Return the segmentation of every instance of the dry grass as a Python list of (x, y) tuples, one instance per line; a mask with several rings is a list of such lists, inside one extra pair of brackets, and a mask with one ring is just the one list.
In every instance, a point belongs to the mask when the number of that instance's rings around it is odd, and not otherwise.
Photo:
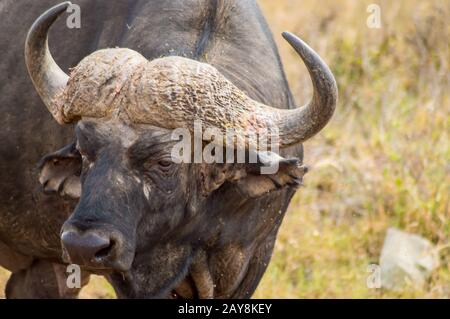
[(0, 267), (0, 299), (3, 298), (4, 298), (4, 293), (6, 282), (9, 276), (9, 272), (8, 272), (4, 269)]
[(450, 61), (450, 1), (379, 1), (382, 15), (382, 29), (371, 29), (366, 26), (367, 6), (374, 1), (328, 1), (260, 0), (276, 37), (294, 94), (299, 101), (305, 101), (310, 95), (311, 87), (306, 73), (299, 60), (278, 34), (284, 30), (289, 30), (299, 35), (321, 54), (335, 73), (340, 90), (340, 101), (335, 118), (323, 132), (305, 145), (305, 162), (313, 168), (306, 178), (306, 185), (295, 197), (280, 231), (273, 259), (255, 297), (316, 298), (450, 297), (450, 250), (441, 250), (442, 267), (436, 271), (426, 288), (420, 291), (410, 288), (394, 293), (366, 288), (367, 264), (377, 263), (385, 233), (390, 225), (424, 236), (439, 246), (449, 245), (450, 223), (449, 199), (450, 189), (450, 85), (449, 65)]
[[(410, 288), (395, 293), (366, 287), (367, 265), (378, 261), (383, 238), (388, 227), (393, 226), (422, 235), (441, 247), (449, 244), (450, 226), (449, 196), (450, 192), (450, 67), (450, 0), (423, 1), (415, 0), (391, 1), (378, 1), (382, 11), (382, 29), (371, 29), (366, 26), (367, 6), (374, 1), (259, 0), (278, 43), (290, 83), (297, 100), (303, 102), (311, 95), (310, 81), (301, 62), (280, 36), (281, 31), (288, 30), (299, 35), (321, 54), (335, 73), (340, 89), (340, 102), (335, 117), (323, 132), (305, 145), (305, 163), (313, 168), (306, 178), (306, 186), (299, 191), (291, 204), (286, 218), (281, 228), (272, 261), (255, 295), (258, 298), (329, 298), (450, 297), (450, 249), (441, 249), (442, 265), (433, 275), (426, 288), (422, 290)], [(83, 297), (113, 297), (113, 292), (103, 280), (95, 278), (83, 292)], [(0, 290), (5, 275), (0, 269)]]

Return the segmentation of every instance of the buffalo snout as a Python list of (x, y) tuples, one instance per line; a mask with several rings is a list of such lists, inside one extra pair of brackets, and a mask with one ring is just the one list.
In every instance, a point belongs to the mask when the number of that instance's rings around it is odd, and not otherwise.
[(89, 269), (127, 271), (131, 265), (130, 253), (124, 247), (125, 238), (121, 233), (117, 231), (99, 228), (89, 229), (82, 229), (75, 226), (68, 221), (63, 227), (61, 235), (61, 239), (63, 251), (63, 258), (66, 262), (83, 266)]

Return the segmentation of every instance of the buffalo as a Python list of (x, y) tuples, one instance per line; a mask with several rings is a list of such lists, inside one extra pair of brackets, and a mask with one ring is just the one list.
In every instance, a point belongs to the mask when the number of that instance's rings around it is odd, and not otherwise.
[[(57, 4), (40, 15), (31, 27), (26, 38), (24, 58), (32, 84), (46, 108), (41, 105), (27, 80), (23, 66), (15, 64), (17, 34), (1, 35), (0, 43), (12, 51), (2, 53), (2, 89), (0, 97), (4, 109), (1, 127), (2, 139), (0, 229), (0, 264), (13, 272), (6, 289), (7, 297), (75, 297), (79, 291), (65, 286), (65, 264), (76, 264), (82, 267), (82, 283), (86, 284), (90, 273), (104, 275), (121, 298), (248, 298), (253, 294), (270, 260), (278, 229), (291, 199), (307, 170), (302, 164), (302, 143), (320, 131), (332, 117), (337, 101), (337, 85), (329, 68), (308, 45), (291, 33), (282, 34), (304, 62), (310, 74), (314, 89), (312, 100), (298, 109), (291, 95), (273, 39), (255, 0), (231, 0), (119, 1), (114, 7), (101, 0), (96, 2), (80, 1), (84, 33), (68, 40), (65, 25), (51, 28), (71, 5), (67, 2)], [(237, 137), (223, 147), (233, 147), (255, 157), (256, 161), (211, 163), (174, 160), (172, 151), (177, 141), (173, 137), (174, 130), (184, 127), (195, 134), (194, 121), (201, 121), (206, 128), (236, 129)], [(277, 127), (279, 152), (261, 150), (256, 142), (264, 130)], [(7, 2), (0, 13), (20, 14), (26, 7)], [(31, 5), (26, 16), (36, 16), (43, 6)], [(268, 164), (277, 166), (276, 171), (264, 175), (261, 169)], [(42, 1), (49, 7), (55, 1)]]

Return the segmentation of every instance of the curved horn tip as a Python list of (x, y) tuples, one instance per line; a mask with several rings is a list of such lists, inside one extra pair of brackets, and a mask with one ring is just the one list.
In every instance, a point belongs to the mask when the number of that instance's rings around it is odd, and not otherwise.
[(284, 39), (290, 43), (297, 42), (301, 42), (299, 43), (306, 44), (301, 39), (292, 33), (287, 31), (283, 32), (282, 31), (282, 35)]
[(61, 14), (66, 11), (68, 7), (72, 5), (71, 1), (67, 1), (56, 5), (52, 7), (39, 16), (34, 22), (30, 28), (27, 35), (25, 43), (25, 51), (27, 52), (30, 48), (30, 47), (34, 45), (37, 40), (38, 42), (40, 37), (47, 37), (47, 33), (50, 27)]
[(281, 125), (285, 127), (288, 144), (293, 144), (305, 141), (313, 136), (317, 133), (326, 125), (333, 115), (337, 103), (338, 95), (338, 90), (336, 81), (331, 71), (327, 65), (317, 53), (302, 40), (290, 32), (283, 32), (282, 36), (293, 48), (299, 55), (305, 64), (313, 84), (314, 94), (310, 102), (297, 110), (288, 112)]
[[(316, 68), (319, 68), (321, 72), (325, 75), (327, 80), (335, 86), (334, 90), (337, 91), (337, 85), (334, 76), (328, 66), (316, 52), (306, 43), (298, 37), (292, 33), (288, 32), (283, 32), (282, 35), (285, 40), (289, 43), (300, 56), (305, 63), (310, 73)], [(324, 79), (316, 79), (322, 81)]]
[(320, 59), (315, 51), (305, 42), (297, 36), (290, 32), (283, 32), (282, 34), (283, 38), (287, 41), (302, 58), (302, 59), (306, 59), (309, 55), (315, 55)]
[(283, 34), (282, 35), (284, 39), (288, 40), (288, 38), (295, 37), (296, 37), (295, 35), (290, 32), (286, 31), (285, 31), (281, 33)]
[(58, 17), (66, 11), (68, 7), (72, 5), (71, 1), (66, 1), (52, 7), (39, 16), (35, 21), (28, 32), (25, 44), (25, 63), (32, 81), (37, 92), (51, 113), (55, 116), (55, 113), (51, 106), (51, 101), (62, 89), (66, 84), (69, 77), (55, 62), (48, 48), (48, 34), (49, 30)]
[(44, 22), (47, 27), (50, 27), (53, 22), (64, 12), (66, 11), (68, 7), (72, 5), (71, 1), (67, 1), (62, 3), (61, 3), (54, 6), (50, 8), (38, 17), (33, 24), (30, 29), (27, 36), (27, 41), (31, 34), (32, 35), (36, 28), (37, 28), (44, 24)]

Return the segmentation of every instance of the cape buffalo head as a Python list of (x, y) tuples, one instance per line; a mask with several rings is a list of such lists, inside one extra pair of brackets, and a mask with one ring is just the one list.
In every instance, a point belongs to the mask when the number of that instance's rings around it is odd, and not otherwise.
[[(265, 105), (253, 100), (229, 81), (213, 66), (181, 57), (166, 57), (149, 61), (137, 52), (127, 49), (110, 49), (100, 50), (86, 57), (67, 75), (55, 63), (48, 49), (47, 34), (52, 24), (67, 7), (67, 2), (52, 8), (36, 20), (27, 37), (25, 52), (27, 66), (34, 86), (54, 118), (60, 123), (76, 123), (75, 143), (46, 157), (41, 165), (41, 182), (47, 191), (58, 191), (80, 199), (77, 207), (62, 229), (61, 237), (65, 259), (96, 271), (109, 271), (116, 281), (131, 281), (146, 285), (146, 290), (152, 297), (164, 294), (185, 275), (190, 264), (195, 261), (197, 248), (207, 244), (215, 236), (224, 232), (220, 212), (214, 211), (215, 206), (243, 205), (246, 199), (259, 197), (276, 189), (299, 184), (306, 170), (297, 159), (286, 159), (275, 153), (261, 150), (257, 140), (269, 129), (276, 127), (279, 134), (277, 142), (281, 148), (301, 143), (314, 135), (324, 127), (334, 113), (337, 97), (337, 87), (333, 75), (317, 54), (298, 38), (289, 33), (282, 34), (304, 61), (310, 73), (314, 88), (314, 96), (308, 104), (298, 109), (287, 110)], [(240, 133), (234, 140), (225, 140), (225, 148), (231, 146), (245, 151), (246, 157), (255, 156), (255, 162), (233, 163), (220, 163), (180, 162), (175, 159), (172, 151), (177, 141), (173, 139), (173, 130), (184, 127), (195, 134), (194, 121), (201, 121), (205, 128), (217, 128), (220, 133), (231, 127)], [(260, 167), (275, 164), (279, 169), (268, 174), (261, 174)], [(129, 295), (131, 289), (136, 294), (139, 288), (126, 286), (124, 293)], [(203, 135), (203, 144), (209, 141)]]

